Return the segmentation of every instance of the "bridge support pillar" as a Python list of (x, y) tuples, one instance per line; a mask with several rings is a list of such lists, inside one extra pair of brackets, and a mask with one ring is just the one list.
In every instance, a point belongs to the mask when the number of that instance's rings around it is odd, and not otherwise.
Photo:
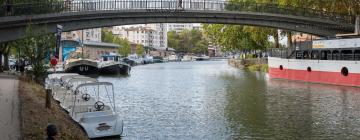
[(356, 15), (355, 29), (355, 34), (359, 35), (360, 33), (360, 15), (358, 15), (357, 17)]

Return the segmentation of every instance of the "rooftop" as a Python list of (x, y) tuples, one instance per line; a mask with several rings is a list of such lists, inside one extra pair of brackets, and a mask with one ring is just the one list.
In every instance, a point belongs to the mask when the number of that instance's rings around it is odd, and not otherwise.
[(98, 46), (105, 47), (114, 48), (118, 48), (121, 47), (117, 44), (111, 43), (100, 42), (88, 41), (84, 41), (84, 43), (82, 44), (89, 46)]

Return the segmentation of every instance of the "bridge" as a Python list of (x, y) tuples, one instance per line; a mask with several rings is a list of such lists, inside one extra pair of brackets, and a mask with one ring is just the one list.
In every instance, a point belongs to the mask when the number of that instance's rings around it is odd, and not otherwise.
[(56, 33), (56, 25), (60, 23), (64, 27), (63, 31), (70, 31), (83, 29), (114, 26), (121, 25), (155, 23), (212, 23), (261, 26), (296, 31), (326, 37), (334, 36), (338, 33), (349, 33), (354, 31), (355, 16), (345, 15), (310, 9), (285, 6), (281, 6), (274, 4), (242, 3), (232, 3), (208, 0), (182, 0), (181, 4), (174, 0), (138, 0), (134, 1), (124, 0), (97, 0), (79, 1), (76, 0), (72, 1), (51, 2), (43, 3), (29, 3), (0, 5), (0, 42), (4, 42), (14, 40), (25, 37), (26, 27), (31, 23), (33, 30), (40, 34)]

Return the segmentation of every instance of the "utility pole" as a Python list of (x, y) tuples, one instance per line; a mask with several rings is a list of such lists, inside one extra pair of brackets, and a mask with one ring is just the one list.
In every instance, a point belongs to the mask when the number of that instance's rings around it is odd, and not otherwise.
[(82, 49), (81, 54), (82, 52), (81, 57), (83, 58), (84, 57), (83, 50), (84, 52), (83, 46), (84, 48), (84, 33), (82, 28), (82, 42), (81, 47)]
[(360, 16), (358, 16), (360, 15), (356, 16), (355, 27), (355, 34), (359, 35), (360, 33)]

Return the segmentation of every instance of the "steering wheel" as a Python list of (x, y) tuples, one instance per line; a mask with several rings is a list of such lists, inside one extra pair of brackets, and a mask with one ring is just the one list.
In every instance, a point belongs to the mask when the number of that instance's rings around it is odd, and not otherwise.
[(90, 99), (90, 95), (88, 94), (82, 94), (82, 99), (86, 101), (89, 101)]
[(97, 111), (100, 111), (104, 109), (105, 105), (103, 102), (99, 101), (98, 101), (96, 102), (95, 102), (94, 106)]
[(74, 86), (72, 85), (68, 85), (66, 86), (68, 91), (69, 90), (72, 89), (70, 88)]

